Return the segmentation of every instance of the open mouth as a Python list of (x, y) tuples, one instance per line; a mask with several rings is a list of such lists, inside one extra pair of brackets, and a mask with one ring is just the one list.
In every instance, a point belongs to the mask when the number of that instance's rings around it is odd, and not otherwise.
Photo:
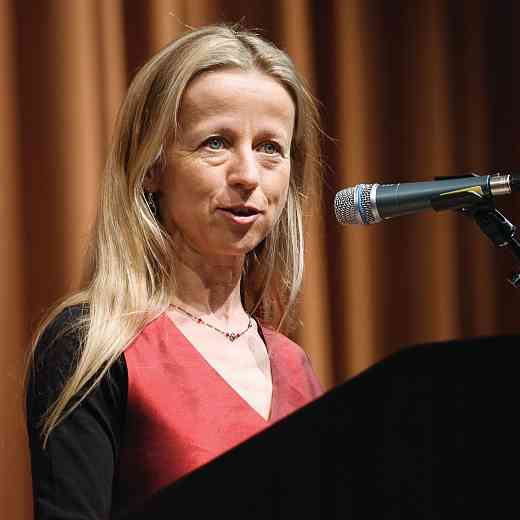
[(257, 209), (253, 207), (239, 206), (232, 207), (218, 208), (222, 215), (235, 224), (240, 225), (249, 225), (256, 221), (262, 212)]
[(248, 207), (240, 206), (241, 207), (221, 208), (221, 209), (226, 212), (238, 217), (245, 217), (252, 216), (256, 215), (260, 213), (257, 209)]

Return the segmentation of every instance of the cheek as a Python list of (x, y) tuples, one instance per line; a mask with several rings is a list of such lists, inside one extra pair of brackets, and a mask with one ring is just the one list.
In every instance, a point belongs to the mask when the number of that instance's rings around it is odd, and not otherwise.
[(211, 187), (207, 181), (199, 176), (196, 171), (178, 167), (175, 172), (168, 172), (161, 187), (162, 189), (163, 199), (168, 211), (172, 217), (178, 214), (191, 213), (199, 209), (203, 206), (207, 204), (212, 193)]
[(276, 220), (282, 212), (287, 203), (288, 194), (289, 188), (289, 183), (290, 173), (285, 174), (280, 176), (276, 181), (270, 188), (271, 195), (271, 199), (272, 203), (276, 206)]
[(190, 202), (193, 197), (189, 188), (181, 185), (172, 176), (161, 183), (161, 191), (160, 202), (159, 204), (162, 222), (169, 233), (172, 236), (179, 232), (179, 228), (183, 228), (183, 224), (187, 219), (186, 214), (190, 206)]

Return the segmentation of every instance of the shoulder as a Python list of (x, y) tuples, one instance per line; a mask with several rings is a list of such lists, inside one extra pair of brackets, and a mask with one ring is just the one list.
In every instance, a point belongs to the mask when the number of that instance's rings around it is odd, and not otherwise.
[(277, 367), (293, 387), (300, 389), (303, 395), (310, 399), (316, 398), (323, 393), (322, 387), (313, 369), (307, 353), (296, 343), (283, 334), (268, 327), (262, 325), (261, 329), (269, 349), (271, 360), (276, 363)]
[(64, 309), (50, 321), (41, 333), (35, 346), (31, 365), (34, 370), (41, 370), (45, 367), (51, 367), (60, 371), (70, 367), (79, 352), (81, 343), (81, 339), (88, 321), (88, 306), (82, 305), (75, 305)]
[(268, 326), (262, 324), (260, 328), (266, 342), (269, 346), (273, 354), (297, 361), (303, 364), (308, 362), (308, 357), (304, 350), (296, 343), (280, 332), (275, 330)]
[[(81, 355), (83, 340), (88, 332), (89, 314), (89, 305), (74, 305), (64, 309), (50, 321), (40, 335), (34, 349), (28, 368), (27, 393), (27, 408), (40, 416), (55, 401), (74, 372)], [(112, 387), (112, 384), (108, 385), (109, 380), (113, 382), (123, 390), (126, 383), (126, 366), (122, 355), (119, 359), (111, 368), (109, 376), (103, 380), (102, 386)]]

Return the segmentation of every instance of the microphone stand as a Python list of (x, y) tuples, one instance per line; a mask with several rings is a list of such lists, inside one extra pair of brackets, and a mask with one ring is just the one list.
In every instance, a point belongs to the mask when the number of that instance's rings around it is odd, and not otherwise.
[[(520, 262), (520, 242), (515, 235), (517, 228), (501, 213), (496, 208), (491, 200), (486, 200), (474, 206), (462, 207), (459, 211), (464, 215), (472, 217), (484, 234), (498, 247), (508, 247), (517, 261)], [(520, 288), (520, 272), (512, 272), (511, 277), (507, 280), (516, 288)]]

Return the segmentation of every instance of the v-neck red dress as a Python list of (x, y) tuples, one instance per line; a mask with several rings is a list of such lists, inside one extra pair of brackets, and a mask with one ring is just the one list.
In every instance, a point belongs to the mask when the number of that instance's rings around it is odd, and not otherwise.
[(128, 374), (128, 396), (124, 434), (121, 446), (118, 491), (119, 496), (132, 497), (133, 502), (137, 504), (158, 490), (206, 463), (319, 396), (323, 392), (304, 351), (285, 336), (268, 328), (262, 327), (271, 366), (272, 384), (271, 416), (267, 421), (250, 406), (218, 373), (186, 338), (169, 318), (163, 314), (147, 326), (134, 340), (124, 353)]

